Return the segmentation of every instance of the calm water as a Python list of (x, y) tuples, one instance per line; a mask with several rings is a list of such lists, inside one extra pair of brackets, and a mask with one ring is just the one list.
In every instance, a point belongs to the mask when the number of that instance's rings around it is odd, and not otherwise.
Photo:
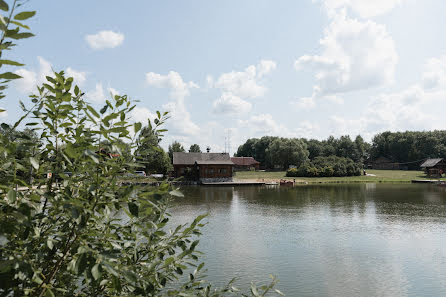
[(429, 185), (365, 184), (323, 185), (288, 188), (242, 187), (191, 187), (183, 188), (186, 198), (178, 199), (171, 211), (174, 223), (191, 221), (197, 214), (210, 213), (198, 249), (205, 253), (204, 258), (208, 272), (208, 279), (221, 286), (235, 276), (239, 277), (238, 286), (245, 286), (252, 281), (268, 281), (268, 274), (275, 274), (280, 280), (278, 288), (289, 296), (446, 296), (446, 189)]

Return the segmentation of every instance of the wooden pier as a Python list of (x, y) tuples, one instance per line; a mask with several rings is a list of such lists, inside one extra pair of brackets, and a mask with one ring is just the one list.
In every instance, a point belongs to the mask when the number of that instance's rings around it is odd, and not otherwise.
[(430, 180), (424, 179), (421, 179), (417, 180), (413, 180), (410, 182), (415, 183), (429, 183), (433, 184), (440, 183), (440, 180)]
[(265, 182), (249, 181), (243, 182), (245, 181), (235, 181), (231, 182), (202, 182), (201, 185), (208, 186), (256, 186), (265, 185)]

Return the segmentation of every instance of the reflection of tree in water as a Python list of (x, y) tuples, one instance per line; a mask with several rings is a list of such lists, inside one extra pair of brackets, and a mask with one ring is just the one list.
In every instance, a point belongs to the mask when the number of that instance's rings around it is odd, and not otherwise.
[(373, 194), (373, 199), (375, 203), (376, 212), (378, 219), (385, 220), (390, 222), (401, 221), (414, 221), (418, 220), (422, 221), (429, 217), (429, 221), (443, 220), (446, 215), (446, 193), (442, 188), (431, 185), (380, 185)]

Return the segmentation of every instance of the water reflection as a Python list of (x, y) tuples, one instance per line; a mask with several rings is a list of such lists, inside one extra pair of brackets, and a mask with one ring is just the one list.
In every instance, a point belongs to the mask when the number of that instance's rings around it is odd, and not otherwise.
[(199, 214), (210, 213), (199, 248), (204, 253), (210, 279), (221, 285), (234, 276), (239, 276), (244, 284), (252, 280), (264, 281), (271, 272), (280, 278), (280, 288), (290, 296), (433, 296), (446, 295), (446, 194), (443, 188), (433, 186), (394, 184), (342, 184), (338, 185), (314, 185), (291, 188), (237, 187), (188, 187), (183, 189), (186, 197), (176, 201), (171, 211), (174, 223), (181, 223), (189, 221)]

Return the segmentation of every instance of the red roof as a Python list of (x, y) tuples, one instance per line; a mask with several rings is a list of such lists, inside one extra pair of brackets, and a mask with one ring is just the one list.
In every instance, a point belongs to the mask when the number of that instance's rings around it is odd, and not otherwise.
[(231, 157), (231, 161), (237, 166), (247, 166), (259, 164), (261, 163), (257, 161), (252, 157)]

